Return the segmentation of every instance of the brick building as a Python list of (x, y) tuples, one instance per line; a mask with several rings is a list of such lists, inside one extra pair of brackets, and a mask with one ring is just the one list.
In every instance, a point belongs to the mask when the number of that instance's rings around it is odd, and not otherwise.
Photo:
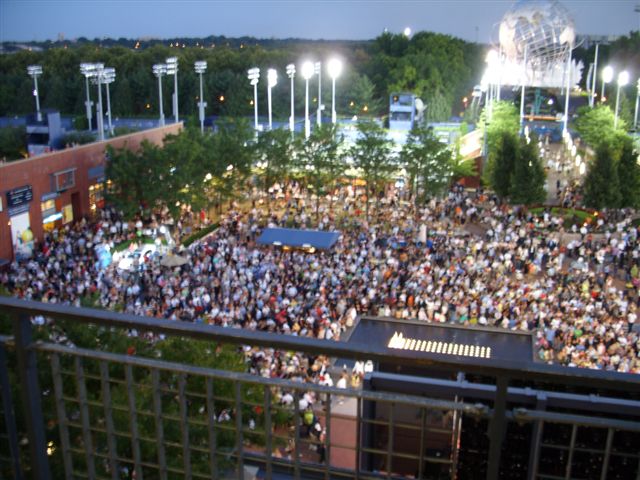
[(103, 141), (66, 149), (26, 159), (0, 165), (0, 259), (12, 260), (22, 244), (29, 241), (31, 236), (36, 240), (41, 240), (46, 230), (58, 227), (90, 214), (102, 206), (103, 196), (105, 165), (105, 146), (110, 145), (116, 148), (126, 147), (137, 150), (144, 139), (156, 144), (161, 144), (165, 135), (177, 133), (182, 127), (182, 123), (178, 123), (135, 133)]

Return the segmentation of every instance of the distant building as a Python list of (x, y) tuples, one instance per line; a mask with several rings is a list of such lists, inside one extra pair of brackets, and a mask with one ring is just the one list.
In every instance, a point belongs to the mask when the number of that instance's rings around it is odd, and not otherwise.
[(63, 131), (60, 113), (56, 111), (43, 111), (42, 121), (38, 121), (36, 115), (29, 115), (26, 122), (27, 144), (27, 149), (30, 156), (38, 155), (52, 151), (63, 135)]
[(416, 101), (416, 96), (411, 93), (392, 93), (390, 97), (389, 118), (389, 128), (392, 130), (411, 130), (415, 119)]

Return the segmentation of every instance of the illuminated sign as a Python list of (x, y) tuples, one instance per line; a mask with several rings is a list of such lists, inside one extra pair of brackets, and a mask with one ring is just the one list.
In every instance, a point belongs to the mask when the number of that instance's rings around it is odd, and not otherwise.
[(6, 195), (7, 197), (7, 207), (11, 208), (19, 206), (29, 202), (33, 199), (33, 195), (32, 188), (29, 184), (25, 186), (8, 191)]
[(412, 338), (405, 338), (402, 333), (395, 332), (389, 340), (387, 348), (411, 351), (464, 356), (479, 358), (491, 358), (491, 347), (486, 347), (482, 346), (429, 340), (424, 340)]

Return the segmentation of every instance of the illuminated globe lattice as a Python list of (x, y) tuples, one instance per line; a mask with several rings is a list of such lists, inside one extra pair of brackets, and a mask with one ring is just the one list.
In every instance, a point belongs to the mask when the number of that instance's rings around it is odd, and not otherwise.
[(504, 15), (500, 25), (499, 32), (500, 46), (507, 59), (516, 62), (523, 62), (526, 50), (527, 64), (535, 68), (547, 69), (566, 61), (575, 42), (575, 32), (574, 23), (567, 9), (555, 0), (522, 0), (515, 3), (513, 7)]

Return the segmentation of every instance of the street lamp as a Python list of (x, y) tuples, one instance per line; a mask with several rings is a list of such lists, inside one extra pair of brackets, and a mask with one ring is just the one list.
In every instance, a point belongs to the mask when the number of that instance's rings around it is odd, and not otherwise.
[(301, 70), (302, 75), (305, 80), (305, 138), (309, 138), (310, 134), (309, 107), (309, 79), (313, 76), (314, 72), (314, 65), (311, 61), (307, 61), (303, 63)]
[(204, 100), (203, 95), (203, 79), (202, 74), (206, 71), (207, 65), (207, 61), (196, 61), (194, 65), (196, 74), (199, 74), (200, 86), (200, 93), (198, 105), (199, 109), (199, 117), (201, 128), (201, 133), (205, 132), (204, 131), (204, 117), (205, 119), (204, 111), (207, 104)]
[(274, 69), (268, 69), (267, 75), (268, 97), (268, 118), (269, 130), (273, 129), (272, 128), (272, 101), (271, 90), (277, 83), (277, 71)]
[(85, 76), (86, 90), (86, 99), (85, 103), (86, 109), (86, 115), (88, 122), (88, 131), (91, 132), (92, 122), (92, 107), (93, 103), (90, 97), (89, 83), (89, 79), (95, 75), (95, 68), (94, 64), (90, 63), (80, 63), (80, 69), (81, 73)]
[(167, 71), (167, 75), (174, 75), (174, 84), (173, 103), (172, 101), (174, 117), (176, 124), (179, 120), (178, 107), (178, 82), (177, 78), (178, 70), (178, 61), (177, 57), (170, 57), (166, 59)]
[(404, 36), (408, 38), (411, 36), (412, 31), (410, 27), (406, 27), (403, 32)]
[(619, 73), (617, 80), (617, 87), (616, 104), (615, 109), (614, 128), (617, 128), (618, 120), (619, 107), (620, 93), (620, 88), (628, 84), (629, 80), (629, 74), (626, 70)]
[(603, 83), (601, 93), (601, 102), (605, 102), (605, 88), (606, 84), (612, 81), (614, 72), (613, 73), (613, 68), (610, 66), (606, 66), (603, 70), (602, 76), (603, 78), (602, 79)]
[(322, 66), (321, 62), (315, 62), (314, 67), (314, 73), (318, 75), (318, 97), (317, 120), (317, 124), (320, 128), (322, 121), (322, 112), (321, 89), (321, 74)]
[(335, 82), (337, 77), (341, 74), (342, 70), (342, 61), (336, 58), (331, 58), (328, 63), (328, 69), (329, 75), (332, 79), (332, 112), (331, 116), (332, 120), (332, 124), (335, 124), (337, 119), (335, 104)]
[(41, 65), (31, 65), (27, 67), (27, 73), (33, 78), (34, 82), (34, 89), (33, 93), (35, 97), (36, 101), (36, 105), (37, 119), (38, 122), (42, 121), (42, 116), (40, 111), (39, 96), (38, 86), (37, 81), (37, 77), (42, 74), (43, 71)]
[(254, 86), (254, 127), (257, 132), (258, 129), (258, 105), (257, 86), (259, 81), (260, 75), (260, 68), (252, 68), (248, 70), (248, 79), (250, 80), (250, 84)]
[(104, 69), (102, 81), (106, 86), (107, 100), (107, 110), (108, 126), (110, 134), (113, 135), (114, 131), (112, 125), (112, 116), (110, 102), (110, 93), (109, 84), (114, 82), (116, 77), (115, 68), (110, 67)]
[(640, 79), (638, 79), (637, 86), (637, 91), (635, 108), (634, 121), (634, 128), (637, 132), (638, 118), (638, 113), (640, 98)]
[(162, 76), (167, 73), (167, 64), (155, 64), (152, 66), (154, 75), (158, 78), (159, 105), (159, 116), (160, 114), (159, 122), (160, 126), (165, 126), (165, 119), (163, 111), (162, 86)]
[(289, 120), (289, 124), (291, 133), (295, 132), (294, 131), (294, 81), (296, 69), (294, 64), (290, 64), (286, 66), (286, 72), (291, 81), (291, 114)]

